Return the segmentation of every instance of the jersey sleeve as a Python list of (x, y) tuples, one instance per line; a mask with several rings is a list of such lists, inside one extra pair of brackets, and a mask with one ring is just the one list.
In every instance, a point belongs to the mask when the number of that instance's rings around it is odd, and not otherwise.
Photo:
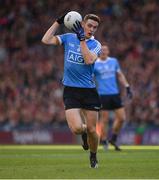
[(101, 45), (97, 40), (96, 43), (94, 43), (93, 47), (89, 50), (92, 50), (90, 51), (96, 54), (98, 56), (99, 56), (101, 49)]
[(117, 59), (115, 59), (116, 65), (116, 70), (117, 72), (121, 72), (121, 68), (119, 63)]
[(65, 44), (67, 38), (67, 34), (63, 34), (55, 36), (57, 37), (60, 43), (61, 44)]

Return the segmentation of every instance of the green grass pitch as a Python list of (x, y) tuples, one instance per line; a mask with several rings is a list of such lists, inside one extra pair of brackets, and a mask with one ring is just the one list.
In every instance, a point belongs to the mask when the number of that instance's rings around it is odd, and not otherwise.
[(89, 166), (89, 152), (82, 150), (82, 147), (77, 145), (76, 146), (66, 145), (20, 145), (10, 146), (0, 145), (0, 179), (159, 179), (159, 146), (120, 146), (123, 150), (119, 152), (114, 151), (112, 147), (106, 153), (100, 145), (98, 152), (99, 168), (97, 169), (91, 169)]

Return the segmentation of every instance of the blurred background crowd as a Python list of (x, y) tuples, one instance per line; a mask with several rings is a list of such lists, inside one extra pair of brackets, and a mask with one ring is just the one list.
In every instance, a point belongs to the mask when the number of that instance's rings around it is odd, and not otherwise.
[[(39, 129), (66, 126), (64, 110), (62, 99), (62, 95), (63, 87), (61, 82), (63, 73), (63, 49), (60, 47), (48, 46), (41, 43), (41, 39), (47, 29), (48, 29), (58, 16), (71, 10), (76, 10), (83, 16), (89, 13), (94, 13), (101, 17), (101, 24), (95, 37), (101, 42), (108, 42), (111, 52), (111, 56), (117, 57), (133, 91), (134, 95), (132, 102), (125, 101), (127, 113), (127, 118), (130, 125), (144, 125), (159, 126), (159, 33), (159, 25), (158, 21), (159, 13), (159, 0), (72, 0), (68, 1), (62, 0), (0, 0), (0, 130), (31, 129)], [(63, 25), (57, 34), (69, 32)], [(126, 96), (123, 92), (123, 98)]]

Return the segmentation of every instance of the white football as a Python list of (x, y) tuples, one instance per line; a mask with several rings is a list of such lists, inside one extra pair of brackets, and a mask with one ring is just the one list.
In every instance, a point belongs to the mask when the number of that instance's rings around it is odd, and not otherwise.
[(67, 13), (64, 18), (64, 24), (67, 28), (71, 30), (73, 27), (73, 26), (77, 20), (81, 22), (82, 21), (82, 17), (78, 12), (74, 11), (71, 11)]

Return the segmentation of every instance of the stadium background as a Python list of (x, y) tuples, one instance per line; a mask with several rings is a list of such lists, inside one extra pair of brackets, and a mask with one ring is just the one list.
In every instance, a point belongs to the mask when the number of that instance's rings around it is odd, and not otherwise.
[[(61, 47), (47, 46), (41, 43), (41, 39), (44, 33), (58, 16), (70, 10), (75, 10), (81, 13), (83, 16), (88, 13), (95, 13), (101, 17), (102, 22), (96, 35), (97, 39), (102, 42), (108, 41), (111, 51), (111, 55), (118, 58), (126, 76), (130, 83), (134, 93), (134, 97), (132, 102), (127, 101), (123, 95), (126, 104), (127, 118), (127, 122), (123, 128), (119, 139), (121, 144), (159, 144), (159, 52), (159, 25), (158, 21), (159, 13), (159, 2), (156, 0), (79, 0), (74, 1), (54, 0), (0, 0), (0, 144), (10, 143), (27, 144), (50, 144), (77, 143), (77, 138), (70, 133), (66, 123), (62, 99), (62, 92), (63, 88), (61, 83), (63, 68), (63, 51)], [(63, 26), (58, 33), (69, 32)], [(113, 118), (113, 114), (110, 117), (110, 125)]]

